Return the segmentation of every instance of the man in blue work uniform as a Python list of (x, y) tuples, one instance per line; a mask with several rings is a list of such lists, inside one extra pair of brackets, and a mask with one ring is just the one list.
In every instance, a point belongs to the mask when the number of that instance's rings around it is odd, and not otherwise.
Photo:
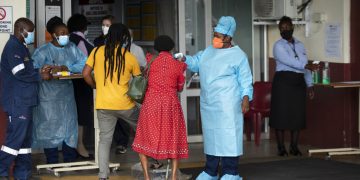
[(48, 66), (45, 66), (40, 69), (34, 69), (32, 61), (28, 50), (27, 45), (34, 42), (34, 24), (28, 19), (24, 18), (20, 18), (15, 22), (14, 29), (14, 35), (10, 35), (9, 39), (5, 46), (1, 56), (1, 100), (2, 106), (8, 117), (7, 132), (5, 142), (1, 147), (0, 152), (0, 179), (8, 179), (9, 169), (13, 161), (15, 162), (14, 171), (14, 179), (29, 179), (31, 175), (31, 147), (32, 125), (32, 109), (38, 102), (37, 91), (38, 82), (42, 79), (47, 80), (51, 79), (50, 71), (52, 67)]

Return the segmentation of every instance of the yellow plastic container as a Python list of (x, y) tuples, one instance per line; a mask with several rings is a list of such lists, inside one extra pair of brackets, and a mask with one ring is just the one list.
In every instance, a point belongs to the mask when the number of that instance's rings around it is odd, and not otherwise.
[(60, 76), (70, 76), (71, 73), (68, 71), (60, 71), (62, 72), (57, 72), (57, 75)]

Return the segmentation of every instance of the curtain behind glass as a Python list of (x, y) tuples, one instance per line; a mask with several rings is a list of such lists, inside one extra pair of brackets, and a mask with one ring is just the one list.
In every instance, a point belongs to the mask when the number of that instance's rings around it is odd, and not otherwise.
[(251, 0), (212, 0), (212, 8), (213, 22), (215, 25), (221, 16), (233, 16), (235, 19), (237, 24), (237, 28), (233, 39), (235, 43), (240, 46), (240, 48), (244, 50), (247, 55), (251, 66), (252, 56), (252, 4)]
[(178, 37), (177, 12), (177, 0), (156, 0), (157, 10), (156, 8), (157, 16), (157, 35), (167, 35), (169, 36), (174, 40), (175, 44), (175, 49), (178, 49)]

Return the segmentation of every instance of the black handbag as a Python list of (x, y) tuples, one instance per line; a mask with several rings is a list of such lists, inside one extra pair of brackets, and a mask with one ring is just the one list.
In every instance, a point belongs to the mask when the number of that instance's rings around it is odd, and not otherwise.
[(127, 93), (128, 96), (133, 100), (138, 103), (142, 104), (146, 91), (147, 87), (148, 79), (150, 68), (151, 63), (154, 61), (157, 56), (153, 55), (152, 59), (150, 61), (147, 65), (144, 71), (141, 75), (135, 76), (133, 78), (131, 82), (130, 83), (129, 89)]

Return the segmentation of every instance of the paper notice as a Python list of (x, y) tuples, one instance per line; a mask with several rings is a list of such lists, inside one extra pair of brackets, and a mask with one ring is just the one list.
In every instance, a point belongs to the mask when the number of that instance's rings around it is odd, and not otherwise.
[(341, 25), (338, 23), (334, 23), (336, 24), (328, 24), (326, 25), (325, 40), (325, 56), (331, 58), (341, 58), (341, 52), (342, 48), (341, 43), (342, 45), (341, 30)]

